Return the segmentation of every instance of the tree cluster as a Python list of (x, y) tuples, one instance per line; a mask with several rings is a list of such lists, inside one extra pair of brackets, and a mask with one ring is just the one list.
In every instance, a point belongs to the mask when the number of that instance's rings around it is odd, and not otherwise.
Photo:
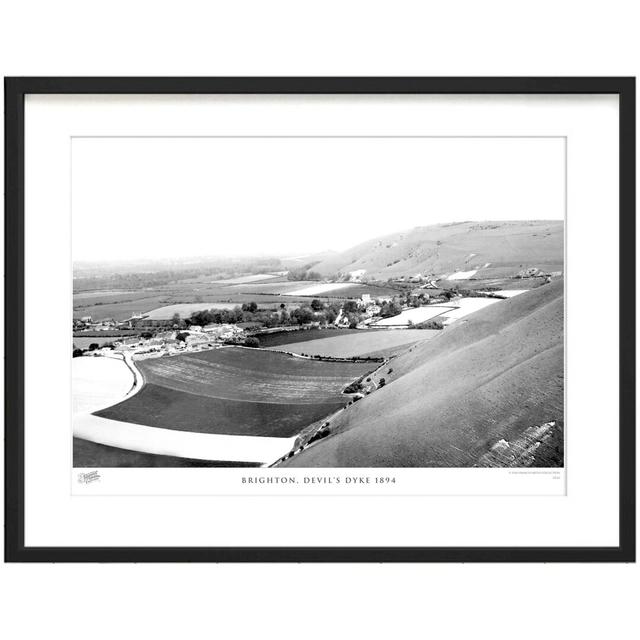
[(314, 281), (318, 281), (322, 279), (322, 277), (320, 273), (311, 270), (312, 264), (306, 265), (298, 269), (290, 269), (287, 275), (287, 279), (291, 281), (305, 281), (309, 280)]

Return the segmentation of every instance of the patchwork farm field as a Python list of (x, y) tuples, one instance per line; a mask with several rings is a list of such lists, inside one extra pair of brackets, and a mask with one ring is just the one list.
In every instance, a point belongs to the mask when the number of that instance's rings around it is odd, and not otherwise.
[[(290, 295), (284, 298), (277, 291), (283, 286), (286, 290), (292, 283), (296, 289), (307, 283), (284, 282), (274, 286), (275, 290), (262, 292), (254, 289), (268, 285), (232, 285), (216, 283), (182, 283), (127, 293), (112, 293), (95, 295), (85, 292), (75, 294), (73, 300), (73, 318), (79, 318), (90, 315), (95, 320), (111, 318), (117, 321), (125, 320), (138, 313), (147, 314), (172, 305), (192, 305), (198, 309), (223, 308), (230, 308), (251, 302), (257, 302), (261, 308), (276, 308), (282, 303), (296, 306), (309, 303), (309, 297)], [(191, 312), (185, 307), (185, 315)]]
[[(82, 294), (74, 296), (73, 318), (91, 316), (94, 321), (109, 318), (119, 321), (125, 320), (138, 313), (146, 314), (171, 305), (193, 305), (200, 309), (215, 308), (217, 304), (225, 308), (231, 308), (253, 301), (258, 302), (261, 308), (276, 308), (283, 300), (279, 295), (256, 295), (232, 290), (231, 286), (215, 285), (192, 287), (183, 286), (172, 290), (151, 292), (145, 291), (108, 299), (97, 298), (93, 301)], [(285, 299), (285, 303), (309, 303), (307, 298), (291, 296)], [(199, 297), (204, 302), (195, 302)]]
[(194, 310), (217, 308), (230, 308), (251, 302), (257, 302), (261, 308), (276, 308), (282, 303), (295, 306), (309, 303), (311, 297), (318, 297), (326, 300), (350, 298), (358, 298), (367, 292), (373, 297), (394, 295), (397, 291), (389, 287), (374, 285), (347, 283), (324, 284), (305, 281), (289, 281), (277, 276), (270, 277), (259, 274), (260, 280), (255, 280), (256, 276), (246, 276), (217, 282), (194, 280), (147, 288), (136, 291), (86, 291), (75, 293), (73, 297), (73, 318), (91, 316), (94, 321), (109, 318), (119, 321), (128, 319), (134, 314), (167, 314), (165, 307), (180, 305), (185, 307), (182, 311), (178, 310), (182, 317), (187, 317)]
[(273, 349), (281, 348), (294, 353), (301, 353), (334, 357), (370, 356), (383, 357), (394, 355), (413, 344), (434, 338), (440, 332), (436, 330), (403, 329), (395, 330), (361, 330), (349, 335), (341, 335), (341, 332), (331, 332), (330, 336), (309, 341), (296, 342), (278, 347), (269, 347)]
[(321, 362), (268, 351), (229, 347), (193, 354), (144, 360), (137, 363), (145, 378), (145, 385), (139, 393), (125, 401), (96, 413), (100, 417), (150, 426), (218, 434), (287, 437), (293, 436), (305, 426), (344, 406), (349, 398), (341, 392), (351, 382), (376, 367), (376, 363)]

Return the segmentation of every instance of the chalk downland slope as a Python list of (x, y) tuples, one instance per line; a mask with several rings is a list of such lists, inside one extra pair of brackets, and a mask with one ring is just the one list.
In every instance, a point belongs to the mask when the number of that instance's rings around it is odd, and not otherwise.
[(391, 374), (384, 368), (376, 377), (386, 377), (386, 385), (350, 407), (331, 421), (331, 435), (285, 462), (283, 466), (316, 467), (399, 467), (403, 466), (446, 467), (472, 466), (499, 440), (513, 441), (528, 427), (563, 418), (563, 283), (562, 279), (487, 308), (448, 328), (437, 339), (419, 344), (390, 363)]
[(466, 222), (420, 227), (374, 239), (328, 257), (313, 266), (313, 270), (323, 274), (348, 273), (365, 269), (365, 276), (384, 279), (401, 275), (427, 274), (450, 275), (456, 272), (466, 272), (477, 271), (474, 277), (504, 277), (517, 274), (521, 270), (533, 267), (551, 271), (563, 271), (564, 222), (537, 220), (530, 221)]

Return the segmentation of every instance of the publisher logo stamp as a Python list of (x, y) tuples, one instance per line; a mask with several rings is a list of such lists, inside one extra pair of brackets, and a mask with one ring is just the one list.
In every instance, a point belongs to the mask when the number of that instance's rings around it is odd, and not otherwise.
[(94, 471), (81, 473), (78, 474), (78, 482), (81, 484), (88, 484), (100, 480), (100, 476), (97, 470)]

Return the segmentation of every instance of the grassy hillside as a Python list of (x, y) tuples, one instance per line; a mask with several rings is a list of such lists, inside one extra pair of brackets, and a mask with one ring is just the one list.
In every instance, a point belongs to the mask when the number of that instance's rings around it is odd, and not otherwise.
[(433, 340), (419, 344), (392, 361), (379, 375), (386, 378), (386, 385), (344, 411), (331, 421), (331, 435), (286, 462), (284, 466), (316, 467), (471, 466), (500, 439), (513, 441), (528, 427), (563, 418), (563, 283), (561, 279), (552, 283), (487, 308), (450, 327)]
[(563, 261), (564, 225), (562, 221), (518, 221), (514, 222), (465, 222), (421, 227), (371, 240), (340, 253), (329, 256), (314, 266), (313, 270), (325, 274), (344, 273), (364, 269), (365, 275), (383, 279), (403, 275), (412, 275), (417, 273), (441, 275), (458, 271), (468, 271), (482, 268), (489, 263), (487, 268), (478, 273), (478, 277), (501, 277), (513, 275), (523, 269), (531, 267), (543, 268), (548, 271), (563, 271)]

